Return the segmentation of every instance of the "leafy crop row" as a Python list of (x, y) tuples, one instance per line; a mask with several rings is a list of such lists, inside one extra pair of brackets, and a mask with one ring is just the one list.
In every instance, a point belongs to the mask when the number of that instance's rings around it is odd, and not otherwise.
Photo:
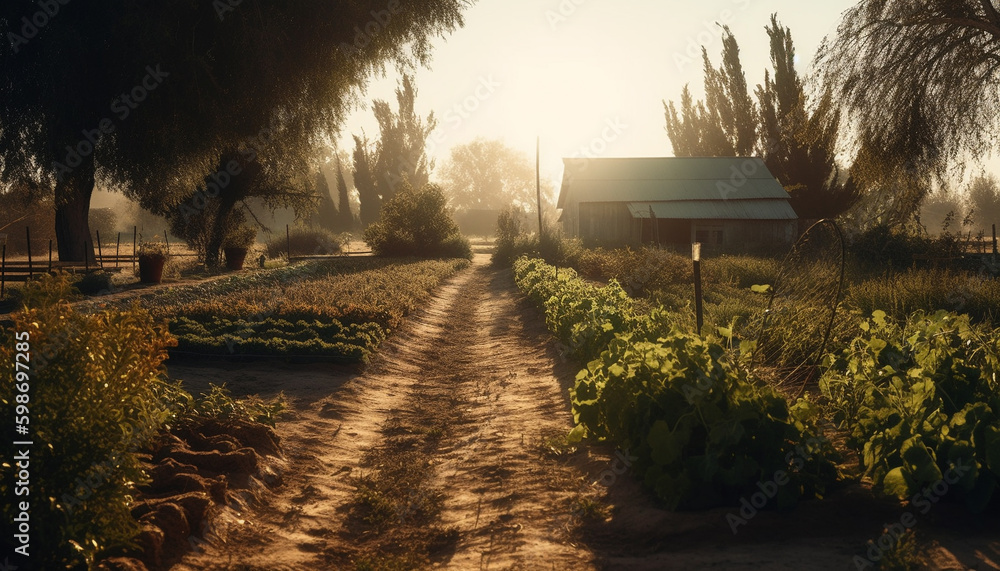
[(863, 463), (876, 488), (901, 498), (910, 498), (930, 490), (963, 500), (972, 511), (984, 511), (1000, 494), (1000, 386), (1000, 338), (986, 327), (970, 325), (969, 317), (941, 311), (932, 314), (916, 313), (900, 326), (878, 310), (862, 324), (863, 333), (844, 350), (828, 359), (829, 369), (820, 383), (836, 419), (851, 430), (849, 444), (862, 455)]
[(673, 508), (694, 508), (731, 503), (760, 490), (761, 483), (781, 481), (769, 499), (779, 506), (791, 505), (801, 496), (821, 495), (836, 473), (827, 457), (831, 450), (815, 428), (817, 408), (803, 399), (790, 406), (775, 390), (751, 378), (715, 337), (705, 340), (679, 326), (669, 313), (657, 308), (645, 315), (636, 314), (627, 295), (615, 281), (602, 288), (582, 281), (572, 270), (557, 270), (541, 261), (522, 258), (514, 263), (515, 280), (522, 291), (545, 308), (547, 325), (578, 360), (590, 362), (578, 375), (571, 394), (576, 423), (572, 438), (590, 436), (613, 442), (637, 458), (634, 466), (646, 485)]
[(468, 260), (434, 260), (346, 258), (329, 261), (301, 263), (278, 269), (231, 277), (201, 285), (174, 288), (139, 297), (138, 301), (155, 317), (169, 321), (171, 331), (178, 336), (178, 353), (299, 356), (328, 356), (357, 362), (375, 349), (419, 304), (429, 297), (430, 291), (444, 279), (468, 264)]

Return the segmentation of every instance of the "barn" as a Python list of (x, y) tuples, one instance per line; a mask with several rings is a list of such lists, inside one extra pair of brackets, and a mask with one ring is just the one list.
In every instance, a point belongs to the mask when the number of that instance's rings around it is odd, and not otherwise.
[(758, 157), (644, 157), (640, 158), (564, 158), (564, 174), (558, 201), (563, 229), (567, 236), (581, 238), (585, 244), (615, 246), (648, 244), (681, 245), (700, 242), (708, 248), (723, 251), (738, 251), (787, 245), (793, 242), (797, 234), (797, 217), (788, 200), (788, 194)]

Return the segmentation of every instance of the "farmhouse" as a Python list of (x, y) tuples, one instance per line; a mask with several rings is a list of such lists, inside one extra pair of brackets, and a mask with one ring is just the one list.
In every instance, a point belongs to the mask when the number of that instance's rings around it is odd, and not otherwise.
[(558, 204), (564, 231), (569, 237), (580, 237), (586, 244), (615, 246), (644, 244), (683, 245), (698, 241), (710, 248), (730, 251), (790, 244), (797, 235), (797, 216), (788, 201), (788, 194), (758, 157), (688, 157), (682, 158), (564, 158), (565, 169)]

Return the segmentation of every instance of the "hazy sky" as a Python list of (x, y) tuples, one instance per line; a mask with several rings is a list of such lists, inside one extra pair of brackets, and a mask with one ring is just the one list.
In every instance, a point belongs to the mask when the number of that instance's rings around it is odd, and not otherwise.
[[(435, 42), (431, 67), (416, 71), (417, 109), (423, 117), (433, 110), (439, 122), (439, 131), (428, 146), (439, 165), (450, 147), (479, 137), (498, 138), (534, 157), (536, 135), (541, 137), (542, 175), (558, 182), (562, 177), (562, 158), (588, 152), (596, 156), (672, 156), (672, 150), (664, 128), (663, 99), (678, 100), (682, 87), (689, 82), (696, 94), (701, 94), (703, 77), (699, 46), (705, 44), (714, 64), (720, 64), (721, 44), (719, 23), (729, 24), (740, 46), (743, 65), (751, 89), (763, 80), (764, 69), (769, 66), (768, 39), (764, 28), (773, 12), (790, 28), (800, 60), (800, 73), (807, 72), (823, 36), (834, 35), (842, 13), (854, 3), (842, 0), (815, 3), (787, 0), (709, 0), (697, 2), (638, 0), (481, 0), (466, 12), (466, 27)], [(370, 109), (357, 110), (344, 128), (342, 146), (352, 148), (350, 135), (364, 130), (371, 137), (378, 132)], [(365, 99), (381, 98), (392, 102), (399, 75), (393, 69), (388, 76), (372, 82)]]

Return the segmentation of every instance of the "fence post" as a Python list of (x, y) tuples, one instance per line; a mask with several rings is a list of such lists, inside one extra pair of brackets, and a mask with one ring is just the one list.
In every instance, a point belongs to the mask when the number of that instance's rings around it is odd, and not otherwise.
[(6, 254), (6, 246), (5, 242), (2, 246), (2, 253), (0, 253), (0, 298), (4, 298), (5, 284), (5, 276)]
[(135, 270), (135, 266), (137, 257), (137, 253), (136, 249), (137, 243), (136, 244), (137, 236), (137, 226), (133, 225), (133, 244), (132, 263), (133, 271)]
[(992, 252), (995, 257), (998, 252), (998, 248), (996, 228), (995, 222), (992, 226)]
[(98, 253), (98, 263), (99, 267), (103, 270), (104, 266), (103, 265), (103, 257), (101, 240), (99, 230), (96, 230), (97, 241)]
[(164, 232), (165, 238), (165, 243), (168, 256), (169, 254), (169, 240), (168, 233), (165, 229), (165, 234)]
[(289, 224), (286, 224), (286, 248), (287, 252), (288, 262), (291, 263), (290, 239)]
[(49, 240), (48, 259), (48, 270), (51, 274), (52, 270), (52, 260), (53, 240), (51, 239)]
[(33, 277), (32, 258), (31, 250), (30, 227), (26, 225), (27, 255), (28, 253), (29, 280)]
[(116, 250), (115, 259), (115, 267), (118, 268), (120, 263), (120, 247), (121, 233), (120, 230), (117, 234)]

